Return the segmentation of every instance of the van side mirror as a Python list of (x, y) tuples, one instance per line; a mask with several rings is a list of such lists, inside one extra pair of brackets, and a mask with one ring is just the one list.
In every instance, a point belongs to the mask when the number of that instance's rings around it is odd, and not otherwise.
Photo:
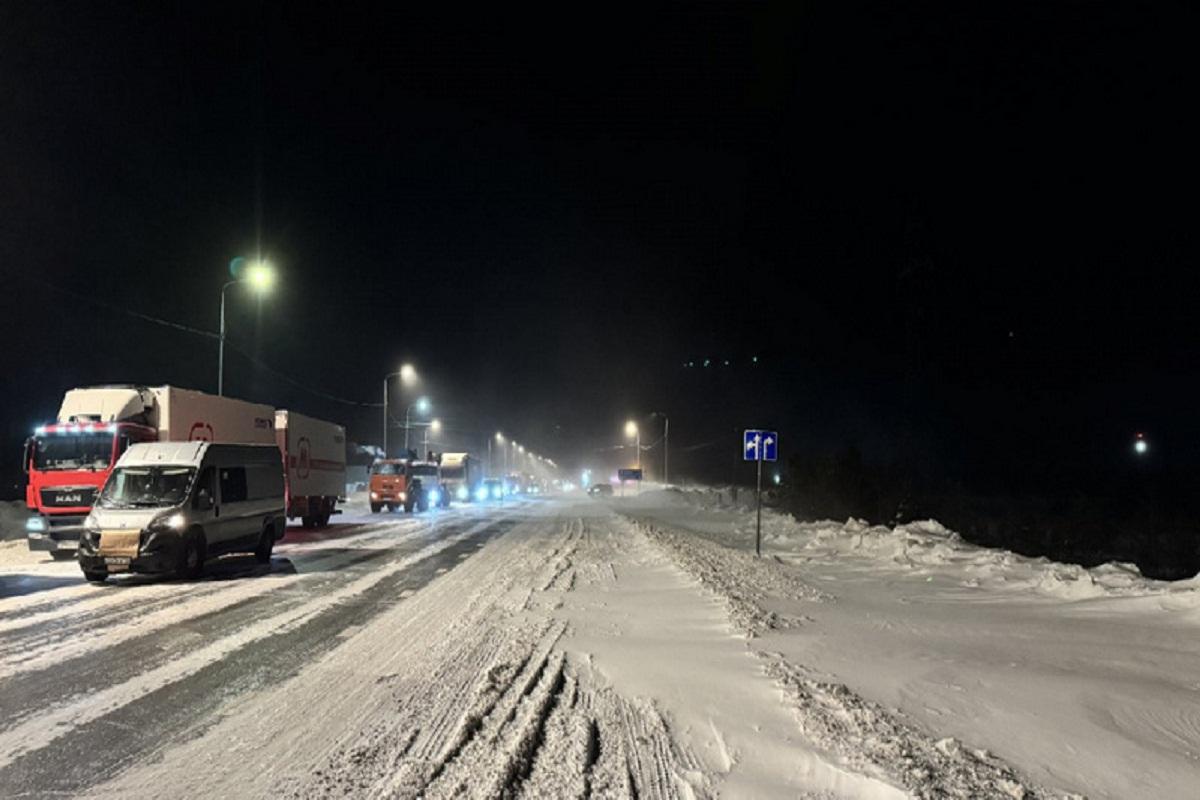
[(209, 493), (207, 489), (201, 489), (197, 495), (196, 505), (197, 509), (204, 511), (212, 510), (214, 506), (214, 502), (212, 497)]

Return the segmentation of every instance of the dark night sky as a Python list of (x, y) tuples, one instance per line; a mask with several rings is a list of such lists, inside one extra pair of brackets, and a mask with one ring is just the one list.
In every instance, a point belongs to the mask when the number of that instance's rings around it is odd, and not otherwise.
[[(1024, 475), (1080, 483), (1127, 467), (1134, 430), (1153, 436), (1156, 457), (1187, 469), (1200, 463), (1192, 207), (1195, 92), (1164, 8), (1072, 3), (1003, 12), (935, 8), (827, 12), (808, 4), (707, 4), (483, 14), (462, 7), (435, 18), (393, 8), (153, 4), (137, 12), (108, 5), (11, 4), (0, 15), (0, 324), (5, 495), (28, 429), (52, 416), (66, 387), (117, 380), (215, 389), (216, 343), (119, 314), (114, 305), (213, 331), (227, 262), (260, 246), (281, 271), (279, 290), (260, 305), (236, 288), (229, 293), (230, 343), (325, 393), (377, 403), (382, 375), (412, 358), (451, 427), (461, 432), (503, 430), (573, 467), (620, 440), (620, 423), (631, 413), (670, 412), (678, 466), (699, 476), (728, 475), (725, 449), (683, 447), (728, 439), (743, 425), (778, 425), (793, 456), (856, 445), (871, 459), (915, 458), (987, 482)], [(229, 354), (228, 392), (346, 422), (354, 439), (378, 440), (378, 409), (333, 404)]]

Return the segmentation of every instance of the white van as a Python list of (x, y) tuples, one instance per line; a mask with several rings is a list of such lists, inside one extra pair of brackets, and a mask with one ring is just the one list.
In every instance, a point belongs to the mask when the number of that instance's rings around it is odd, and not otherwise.
[(274, 542), (286, 533), (284, 476), (280, 451), (275, 445), (244, 445), (194, 441), (132, 444), (118, 461), (86, 519), (77, 557), (87, 580), (102, 581), (115, 572), (165, 573), (178, 572), (190, 577), (199, 576), (207, 559), (230, 552), (253, 552), (260, 562), (269, 563)]

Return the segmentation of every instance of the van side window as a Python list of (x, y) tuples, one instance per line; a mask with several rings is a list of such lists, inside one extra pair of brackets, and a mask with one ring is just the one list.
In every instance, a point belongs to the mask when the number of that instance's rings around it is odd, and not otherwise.
[(193, 509), (199, 509), (199, 495), (202, 490), (206, 491), (208, 495), (215, 503), (217, 499), (215, 493), (215, 468), (210, 466), (203, 469), (197, 480), (196, 487), (193, 497)]
[(220, 475), (221, 502), (226, 503), (246, 501), (247, 497), (247, 484), (245, 467), (221, 467)]

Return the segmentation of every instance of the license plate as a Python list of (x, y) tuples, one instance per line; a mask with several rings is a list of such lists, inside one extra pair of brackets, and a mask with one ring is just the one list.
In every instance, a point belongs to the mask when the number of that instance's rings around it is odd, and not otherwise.
[(131, 559), (128, 557), (104, 557), (105, 564), (109, 571), (124, 571), (129, 569)]

